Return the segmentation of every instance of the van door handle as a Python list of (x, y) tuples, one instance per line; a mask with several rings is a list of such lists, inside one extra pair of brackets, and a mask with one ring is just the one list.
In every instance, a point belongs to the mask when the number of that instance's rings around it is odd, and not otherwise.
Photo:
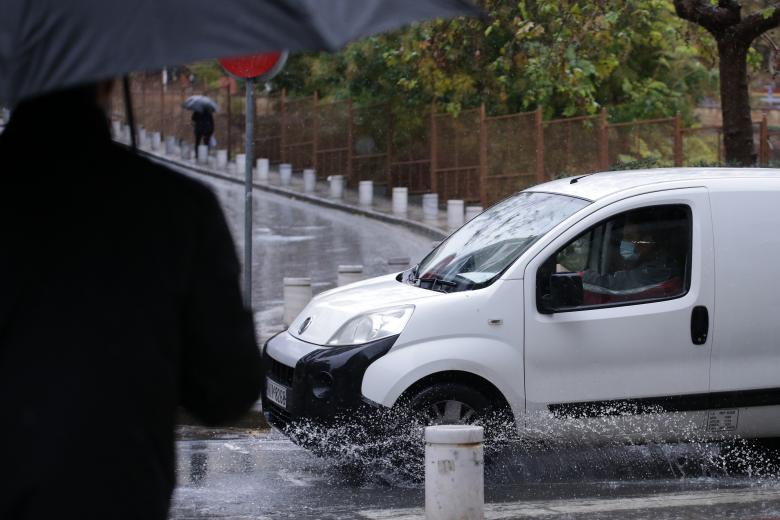
[(694, 345), (702, 345), (706, 343), (708, 335), (709, 323), (709, 317), (707, 308), (704, 306), (695, 306), (692, 312), (691, 321), (691, 338)]

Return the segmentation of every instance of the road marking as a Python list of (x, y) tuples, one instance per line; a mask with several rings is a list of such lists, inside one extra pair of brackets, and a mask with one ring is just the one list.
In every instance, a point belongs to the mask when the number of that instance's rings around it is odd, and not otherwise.
[[(485, 505), (485, 520), (506, 520), (516, 518), (538, 518), (559, 515), (568, 515), (652, 509), (753, 503), (767, 501), (780, 501), (780, 488), (761, 488), (745, 490), (721, 490), (692, 493), (675, 493), (652, 496), (620, 499), (592, 499), (517, 502), (511, 503), (493, 503)], [(419, 508), (388, 510), (364, 510), (357, 513), (364, 518), (374, 520), (417, 520), (424, 519), (424, 510)]]

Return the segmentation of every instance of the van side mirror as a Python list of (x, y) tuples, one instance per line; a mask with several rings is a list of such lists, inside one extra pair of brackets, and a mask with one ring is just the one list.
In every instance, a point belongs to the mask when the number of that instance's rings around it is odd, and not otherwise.
[(550, 276), (550, 288), (549, 311), (553, 312), (581, 306), (584, 298), (583, 293), (583, 281), (581, 276), (577, 273), (555, 273)]

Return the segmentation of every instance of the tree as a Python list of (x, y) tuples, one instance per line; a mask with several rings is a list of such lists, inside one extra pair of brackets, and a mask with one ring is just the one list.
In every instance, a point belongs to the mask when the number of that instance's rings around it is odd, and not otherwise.
[(302, 55), (294, 57), (274, 84), (294, 94), (309, 95), (316, 90), (323, 97), (352, 97), (357, 103), (387, 103), (398, 107), (427, 109), (434, 100), (439, 107), (454, 113), (467, 108), (474, 108), (484, 101), (490, 114), (504, 114), (544, 107), (546, 118), (593, 114), (606, 106), (617, 120), (671, 116), (678, 111), (689, 114), (697, 99), (714, 90), (715, 76), (700, 57), (709, 53), (708, 43), (700, 47), (697, 34), (705, 31), (690, 27), (676, 15), (671, 0), (481, 0), (488, 20), (466, 19), (428, 22), (394, 33), (357, 41), (336, 55)]
[(720, 90), (723, 119), (725, 155), (727, 162), (742, 165), (754, 165), (756, 161), (754, 149), (752, 124), (747, 71), (749, 51), (754, 41), (763, 34), (780, 25), (780, 3), (770, 2), (750, 2), (750, 13), (743, 13), (744, 7), (739, 0), (674, 0), (674, 6), (679, 17), (699, 25), (708, 31), (716, 41), (719, 58)]

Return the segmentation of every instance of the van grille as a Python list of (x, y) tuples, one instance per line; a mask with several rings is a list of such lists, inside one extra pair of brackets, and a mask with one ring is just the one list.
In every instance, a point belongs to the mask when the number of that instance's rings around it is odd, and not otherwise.
[(293, 387), (294, 367), (290, 367), (279, 362), (268, 356), (269, 365), (266, 373), (275, 381), (286, 386)]

